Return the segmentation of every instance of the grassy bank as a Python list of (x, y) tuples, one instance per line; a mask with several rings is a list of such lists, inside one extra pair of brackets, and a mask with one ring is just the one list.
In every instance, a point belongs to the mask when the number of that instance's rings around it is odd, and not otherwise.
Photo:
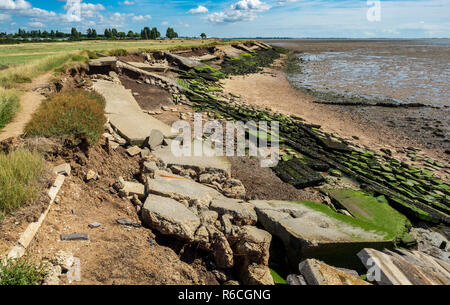
[(45, 275), (44, 266), (42, 265), (36, 266), (26, 258), (23, 258), (18, 260), (8, 259), (5, 265), (0, 264), (0, 286), (4, 285), (11, 286), (36, 285), (42, 284)]
[(38, 198), (42, 190), (42, 180), (46, 175), (47, 169), (44, 160), (40, 154), (21, 149), (6, 154), (0, 151), (0, 219), (8, 213), (12, 212), (24, 205), (31, 203)]
[(19, 102), (19, 96), (16, 90), (7, 90), (0, 87), (0, 129), (10, 122), (20, 107)]
[(104, 114), (105, 101), (101, 96), (95, 93), (79, 89), (64, 92), (54, 95), (49, 99), (43, 102), (34, 114), (31, 121), (27, 125), (24, 133), (28, 136), (43, 136), (47, 137), (56, 136), (63, 137), (73, 141), (79, 138), (86, 138), (90, 144), (96, 144), (104, 130), (104, 125), (106, 122), (106, 118)]

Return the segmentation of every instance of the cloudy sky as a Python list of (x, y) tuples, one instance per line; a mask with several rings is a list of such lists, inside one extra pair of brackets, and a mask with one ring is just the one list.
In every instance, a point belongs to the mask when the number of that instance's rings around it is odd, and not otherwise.
[(215, 37), (253, 37), (257, 36), (298, 37), (335, 37), (346, 38), (402, 37), (406, 38), (429, 37), (450, 37), (450, 0), (382, 0), (378, 1), (368, 0), (227, 0), (205, 1), (170, 0), (0, 0), (0, 31), (16, 32), (18, 28), (69, 31), (72, 26), (83, 32), (90, 27), (102, 32), (105, 27), (114, 27), (121, 31), (138, 31), (145, 26), (157, 26), (163, 33), (168, 26), (172, 26), (181, 36), (198, 36), (203, 32)]

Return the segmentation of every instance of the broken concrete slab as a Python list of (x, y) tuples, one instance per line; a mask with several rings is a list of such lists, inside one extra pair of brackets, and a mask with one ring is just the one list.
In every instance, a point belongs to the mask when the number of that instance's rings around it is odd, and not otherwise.
[(219, 57), (215, 56), (217, 55), (209, 54), (205, 54), (205, 55), (193, 57), (190, 57), (190, 59), (200, 62), (205, 62), (213, 60)]
[(148, 179), (146, 185), (147, 192), (161, 196), (168, 197), (177, 200), (185, 200), (194, 205), (200, 205), (208, 207), (213, 199), (224, 197), (219, 192), (214, 189), (195, 182), (189, 179), (174, 175), (170, 176), (156, 176), (155, 179)]
[(391, 240), (386, 240), (387, 234), (371, 226), (347, 216), (335, 212), (325, 205), (317, 202), (292, 202), (269, 200), (267, 201), (250, 201), (255, 207), (259, 222), (265, 230), (281, 239), (286, 247), (287, 255), (292, 266), (297, 266), (301, 258), (316, 258), (338, 267), (354, 268), (360, 264), (356, 256), (361, 249), (368, 247), (381, 249), (394, 247)]
[(364, 281), (358, 277), (354, 276), (330, 266), (320, 261), (313, 259), (307, 259), (299, 264), (299, 270), (301, 274), (306, 281), (310, 285), (370, 285), (370, 283)]
[(235, 255), (245, 258), (247, 262), (246, 264), (253, 263), (261, 264), (267, 266), (269, 262), (269, 251), (272, 238), (271, 234), (254, 226), (243, 226), (238, 236), (237, 241), (233, 246), (233, 250)]
[(145, 187), (143, 184), (135, 182), (124, 181), (122, 190), (120, 191), (125, 193), (125, 196), (131, 196), (136, 195), (140, 198), (144, 198), (146, 193), (145, 192)]
[(152, 72), (162, 72), (166, 71), (170, 68), (168, 65), (160, 64), (151, 64), (140, 62), (126, 62), (130, 65), (142, 70)]
[(143, 223), (149, 227), (157, 230), (163, 234), (173, 235), (181, 239), (184, 239), (190, 241), (194, 241), (194, 236), (197, 229), (200, 225), (200, 218), (192, 212), (184, 205), (170, 198), (153, 195), (149, 195), (142, 209), (142, 217)]
[(274, 283), (270, 270), (268, 266), (255, 264), (250, 264), (245, 269), (241, 276), (243, 284), (246, 285), (274, 285)]
[[(411, 252), (407, 255), (400, 255), (390, 251), (381, 252), (373, 249), (364, 249), (357, 254), (368, 270), (367, 277), (369, 281), (373, 281), (381, 285), (450, 285), (450, 275), (446, 270), (441, 268), (436, 259), (423, 253), (417, 251)], [(416, 258), (411, 261), (411, 256)], [(404, 249), (401, 253), (407, 252)]]
[(80, 282), (81, 280), (81, 263), (80, 259), (75, 257), (73, 266), (68, 270), (67, 275), (67, 279), (70, 285), (73, 282)]
[(89, 61), (89, 65), (93, 67), (110, 66), (115, 65), (118, 59), (118, 58), (114, 56), (108, 56), (106, 57), (101, 57), (97, 59), (91, 59), (93, 60)]
[(173, 62), (175, 63), (182, 68), (187, 69), (191, 69), (196, 67), (200, 67), (206, 65), (202, 63), (202, 62), (194, 60), (190, 58), (185, 57), (178, 55), (173, 54), (169, 52), (164, 52), (163, 54), (169, 62)]
[(109, 81), (99, 80), (93, 84), (94, 89), (104, 97), (106, 101), (105, 113), (111, 125), (117, 132), (121, 136), (127, 140), (130, 145), (142, 145), (152, 130), (156, 129), (161, 131), (167, 139), (177, 136), (178, 132), (172, 132), (172, 128), (164, 123), (144, 113), (129, 90), (126, 90), (121, 84), (117, 84)]
[[(163, 161), (168, 166), (178, 166), (201, 169), (211, 169), (218, 170), (231, 175), (231, 164), (226, 157), (216, 156), (213, 149), (204, 142), (199, 140), (193, 140), (190, 151), (187, 151), (180, 156), (173, 153), (179, 151), (180, 143), (178, 140), (172, 140), (168, 146), (160, 147), (153, 151), (153, 155)], [(203, 153), (198, 156), (195, 153), (195, 148), (197, 145)]]
[(68, 176), (69, 176), (71, 172), (71, 168), (70, 164), (66, 163), (65, 163), (54, 167), (53, 172), (57, 174)]
[(242, 200), (220, 197), (213, 200), (210, 206), (210, 209), (217, 212), (221, 215), (227, 214), (231, 216), (233, 224), (242, 225), (252, 225), (256, 223), (258, 219), (255, 211), (253, 205), (249, 203)]
[(216, 49), (222, 52), (226, 57), (230, 58), (239, 57), (240, 54), (244, 52), (244, 51), (241, 50), (233, 47), (230, 45), (222, 45), (220, 46), (216, 46)]

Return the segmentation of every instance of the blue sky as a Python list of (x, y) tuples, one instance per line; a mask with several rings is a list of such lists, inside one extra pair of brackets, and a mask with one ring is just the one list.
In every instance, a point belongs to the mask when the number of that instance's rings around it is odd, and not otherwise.
[[(378, 1), (368, 0), (229, 0), (207, 1), (169, 0), (114, 0), (108, 1), (90, 0), (0, 0), (0, 31), (16, 32), (19, 27), (29, 30), (36, 29), (57, 29), (61, 31), (69, 31), (72, 26), (83, 32), (90, 27), (102, 32), (105, 27), (114, 27), (121, 31), (138, 31), (145, 26), (157, 26), (163, 34), (168, 26), (174, 27), (179, 34), (185, 36), (198, 36), (203, 32), (216, 37), (251, 37), (260, 36), (366, 38), (383, 37), (387, 38), (450, 37), (450, 0), (382, 0)], [(372, 14), (376, 18), (367, 18), (368, 9)]]

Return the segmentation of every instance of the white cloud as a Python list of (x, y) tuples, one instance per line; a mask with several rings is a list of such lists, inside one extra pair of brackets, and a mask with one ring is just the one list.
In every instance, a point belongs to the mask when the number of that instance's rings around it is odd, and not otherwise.
[(126, 0), (122, 2), (117, 2), (121, 5), (132, 5), (136, 3), (134, 1), (130, 1)]
[(209, 10), (205, 6), (199, 5), (197, 8), (191, 9), (186, 13), (193, 14), (200, 14), (207, 13)]
[(46, 26), (43, 23), (35, 21), (36, 22), (31, 22), (27, 23), (27, 25), (33, 28), (42, 28)]
[(284, 5), (286, 3), (290, 3), (300, 1), (298, 0), (279, 0), (278, 3), (280, 5)]
[(161, 21), (161, 25), (165, 26), (169, 26), (169, 22), (167, 21), (163, 21), (162, 23)]
[(233, 4), (227, 9), (222, 12), (216, 12), (208, 15), (207, 18), (209, 21), (217, 23), (233, 23), (243, 21), (250, 21), (256, 18), (257, 13), (263, 12), (268, 10), (272, 7), (266, 3), (259, 0), (242, 0)]
[(140, 15), (136, 16), (133, 16), (132, 19), (134, 21), (143, 21), (148, 20), (152, 18), (150, 15)]
[(0, 0), (0, 9), (11, 10), (22, 10), (29, 9), (33, 6), (30, 3), (24, 0)]
[(1, 14), (0, 12), (0, 23), (3, 23), (9, 21), (11, 18), (11, 16), (7, 14)]

